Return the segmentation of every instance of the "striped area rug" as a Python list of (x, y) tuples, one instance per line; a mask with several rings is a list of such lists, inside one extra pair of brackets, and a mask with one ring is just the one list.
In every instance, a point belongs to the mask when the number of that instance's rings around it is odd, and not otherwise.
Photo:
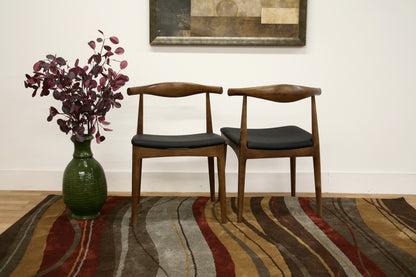
[(416, 210), (403, 199), (367, 199), (323, 198), (323, 219), (316, 217), (314, 198), (276, 197), (260, 197), (246, 198), (243, 223), (236, 223), (236, 198), (227, 199), (229, 223), (221, 225), (219, 205), (204, 197), (145, 197), (141, 199), (138, 224), (133, 227), (129, 226), (130, 214), (130, 197), (109, 197), (102, 211), (102, 216), (95, 220), (79, 221), (71, 219), (67, 214), (62, 198), (51, 195), (0, 236), (0, 276), (222, 276), (416, 276)]

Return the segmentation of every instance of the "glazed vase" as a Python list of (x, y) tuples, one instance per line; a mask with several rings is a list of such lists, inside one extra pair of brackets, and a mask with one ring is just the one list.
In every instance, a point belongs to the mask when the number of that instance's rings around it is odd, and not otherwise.
[(66, 167), (63, 177), (63, 198), (66, 205), (70, 210), (73, 218), (83, 220), (97, 218), (100, 214), (100, 210), (106, 201), (107, 195), (107, 185), (104, 170), (98, 161), (94, 159), (91, 149), (91, 142), (94, 136), (86, 136), (83, 142), (74, 142), (74, 149), (73, 158)]

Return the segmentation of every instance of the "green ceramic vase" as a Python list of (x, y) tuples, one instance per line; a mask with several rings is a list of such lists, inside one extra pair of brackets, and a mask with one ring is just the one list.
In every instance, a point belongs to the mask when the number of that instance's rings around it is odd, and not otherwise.
[(91, 144), (92, 136), (86, 136), (84, 142), (74, 142), (74, 149), (73, 158), (67, 166), (64, 172), (63, 179), (63, 198), (66, 205), (71, 211), (74, 218), (83, 220), (97, 218), (100, 214), (100, 210), (106, 201), (107, 195), (107, 185), (104, 171), (101, 165), (93, 157), (91, 149)]

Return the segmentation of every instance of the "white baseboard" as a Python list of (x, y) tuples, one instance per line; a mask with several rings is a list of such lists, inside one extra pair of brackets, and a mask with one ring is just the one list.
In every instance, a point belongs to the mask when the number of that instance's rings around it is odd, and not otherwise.
[[(379, 173), (347, 172), (322, 172), (322, 192), (332, 193), (395, 194), (416, 194), (416, 174), (410, 173)], [(209, 192), (207, 173), (197, 172), (143, 172), (142, 191), (147, 192)], [(62, 182), (62, 171), (26, 171), (0, 170), (0, 190), (33, 190), (60, 191)], [(289, 173), (248, 172), (246, 178), (246, 192), (290, 192), (290, 180)], [(106, 172), (108, 191), (118, 192), (131, 191), (131, 172)], [(314, 181), (312, 172), (297, 172), (297, 192), (314, 192)], [(237, 173), (226, 173), (226, 184), (228, 192), (237, 192)]]

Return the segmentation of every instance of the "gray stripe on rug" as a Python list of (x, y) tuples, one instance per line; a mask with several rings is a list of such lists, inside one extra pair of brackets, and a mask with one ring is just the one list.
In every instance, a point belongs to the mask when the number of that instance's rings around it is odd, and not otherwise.
[(192, 254), (194, 258), (194, 270), (195, 276), (202, 274), (205, 276), (216, 276), (216, 272), (214, 259), (212, 255), (212, 252), (207, 243), (199, 228), (194, 216), (192, 207), (194, 203), (197, 199), (197, 197), (192, 197), (184, 200), (179, 207), (177, 220), (181, 227), (182, 234), (184, 239), (186, 240), (188, 249)]
[(117, 277), (122, 276), (122, 272), (124, 269), (127, 254), (128, 250), (128, 239), (130, 227), (129, 224), (131, 216), (131, 209), (127, 209), (123, 216), (122, 215), (122, 220), (120, 223), (120, 229), (121, 239), (120, 237), (121, 245), (121, 249), (119, 257), (119, 261), (117, 265), (116, 274)]
[[(176, 210), (178, 205), (180, 202), (180, 198), (174, 197), (166, 197), (159, 200), (149, 212), (146, 221), (147, 230), (154, 243), (159, 255), (159, 263), (162, 268), (164, 268), (168, 276), (187, 276), (191, 270), (189, 261), (188, 263), (183, 262), (189, 260), (189, 254), (183, 243), (182, 238), (178, 235), (177, 214)], [(165, 276), (165, 272), (159, 270), (157, 276)]]
[(304, 211), (301, 207), (299, 203), (298, 198), (292, 197), (284, 197), (287, 207), (294, 219), (296, 219), (310, 234), (336, 259), (339, 264), (349, 276), (360, 276), (361, 274), (358, 270), (338, 247), (320, 230)]

